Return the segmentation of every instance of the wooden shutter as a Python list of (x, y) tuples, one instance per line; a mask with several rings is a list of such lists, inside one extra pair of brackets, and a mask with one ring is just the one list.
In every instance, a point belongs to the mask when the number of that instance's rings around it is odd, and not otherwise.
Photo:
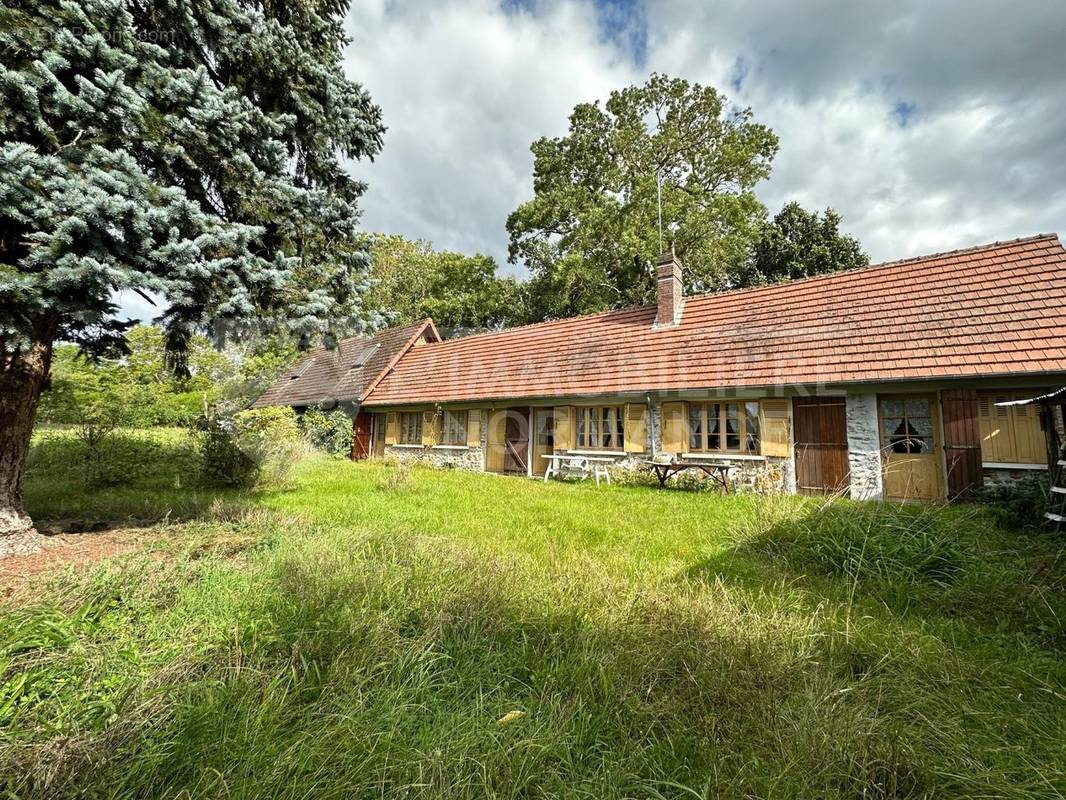
[[(1017, 463), (1034, 464), (1043, 464), (1047, 462), (1047, 448), (1045, 434), (1041, 429), (1040, 416), (1040, 406), (1034, 405), (1014, 406), (1010, 408), (1013, 416), (1013, 423)], [(1019, 396), (1015, 399), (1023, 399), (1025, 396)]]
[(979, 422), (980, 415), (977, 391), (970, 389), (943, 390), (941, 397), (942, 414), (947, 474), (948, 500), (973, 500), (983, 484), (982, 455), (982, 439)]
[(686, 412), (686, 404), (682, 402), (676, 402), (662, 404), (663, 431), (662, 436), (662, 451), (678, 455), (686, 452), (688, 439)]
[(388, 412), (386, 415), (385, 438), (385, 445), (395, 445), (399, 437), (399, 414), (395, 412)]
[(624, 429), (624, 452), (642, 453), (646, 451), (647, 431), (647, 405), (631, 403), (626, 405)]
[(559, 449), (575, 449), (576, 433), (575, 406), (555, 406), (554, 411), (554, 448)]
[(492, 472), (503, 473), (505, 464), (505, 430), (507, 413), (506, 409), (494, 409), (487, 412), (487, 434), (486, 469)]
[(481, 409), (472, 409), (467, 411), (467, 433), (466, 435), (468, 447), (480, 447), (481, 441)]
[(760, 418), (761, 452), (762, 456), (783, 457), (789, 457), (791, 453), (790, 431), (789, 424), (789, 401), (785, 399), (764, 399), (760, 401)]
[(437, 445), (440, 439), (440, 434), (441, 414), (433, 409), (423, 411), (422, 434), (422, 442), (423, 446), (431, 447)]
[(1004, 407), (1000, 407), (994, 404), (1011, 399), (1005, 395), (981, 394), (978, 400), (979, 431), (981, 436), (982, 456), (984, 461), (1004, 463), (1015, 463), (1017, 459), (1013, 427), (1011, 423), (1011, 409)]

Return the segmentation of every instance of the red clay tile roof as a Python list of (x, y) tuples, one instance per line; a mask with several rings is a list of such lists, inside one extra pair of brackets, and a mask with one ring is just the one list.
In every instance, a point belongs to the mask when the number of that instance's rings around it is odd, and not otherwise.
[(410, 350), (367, 397), (364, 404), (373, 406), (517, 398), (595, 395), (645, 391), (753, 387), (803, 383), (838, 383), (1054, 373), (1066, 373), (1066, 253), (1054, 233), (762, 287), (687, 298), (679, 326), (653, 330), (656, 307), (641, 307), (537, 324), (437, 343)]
[(333, 351), (320, 346), (309, 352), (280, 377), (269, 389), (252, 404), (252, 408), (280, 405), (309, 406), (328, 401), (361, 401), (402, 354), (423, 336), (432, 341), (438, 341), (439, 337), (431, 320), (424, 320), (410, 325), (384, 330), (369, 338), (352, 337), (341, 340)]

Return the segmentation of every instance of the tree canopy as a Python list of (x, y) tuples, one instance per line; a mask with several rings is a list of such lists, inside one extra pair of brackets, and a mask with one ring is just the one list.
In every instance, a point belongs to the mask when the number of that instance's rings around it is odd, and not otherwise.
[(750, 109), (733, 109), (715, 89), (656, 74), (644, 84), (612, 92), (606, 104), (582, 103), (574, 108), (567, 136), (534, 141), (534, 197), (517, 208), (507, 219), (511, 260), (523, 262), (531, 271), (531, 302), (535, 317), (563, 316), (648, 302), (653, 294), (653, 278), (649, 265), (662, 249), (658, 221), (658, 187), (661, 182), (663, 224), (677, 229), (664, 235), (674, 240), (676, 251), (684, 264), (688, 291), (707, 291), (738, 281), (767, 212), (752, 190), (768, 174), (779, 143), (772, 130), (753, 120)]
[(754, 247), (748, 268), (741, 277), (745, 285), (774, 282), (812, 276), (867, 265), (869, 261), (858, 240), (839, 231), (841, 217), (831, 208), (827, 208), (823, 215), (805, 210), (795, 201), (784, 206), (771, 222), (763, 227)]
[(373, 266), (371, 274), (376, 283), (366, 296), (366, 304), (393, 314), (395, 323), (411, 322), (431, 316), (442, 332), (466, 329), (498, 328), (525, 322), (525, 287), (512, 277), (500, 276), (493, 258), (480, 254), (468, 256), (459, 253), (435, 250), (430, 242), (423, 240), (409, 240), (397, 235), (374, 235), (371, 246)]
[(94, 357), (125, 351), (128, 323), (116, 319), (116, 291), (135, 291), (158, 302), (171, 363), (180, 373), (191, 337), (206, 327), (219, 339), (269, 321), (307, 338), (361, 327), (365, 314), (359, 299), (366, 286), (368, 258), (357, 234), (358, 199), (365, 187), (346, 173), (342, 159), (372, 157), (380, 150), (383, 128), (378, 107), (342, 70), (346, 1), (194, 0), (178, 3), (125, 0), (9, 0), (0, 13), (0, 345), (0, 533), (24, 522), (18, 490), (34, 410), (49, 369), (53, 341), (62, 338)]

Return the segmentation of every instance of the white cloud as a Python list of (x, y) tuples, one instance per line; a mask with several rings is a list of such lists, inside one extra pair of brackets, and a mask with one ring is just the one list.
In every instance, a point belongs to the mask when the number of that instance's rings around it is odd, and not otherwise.
[[(352, 13), (349, 73), (368, 87), (390, 125), (379, 161), (355, 167), (372, 187), (363, 202), (365, 227), (431, 239), (440, 247), (493, 254), (502, 264), (506, 256), (505, 216), (532, 193), (530, 143), (539, 136), (564, 134), (571, 108), (658, 71), (715, 85), (776, 130), (783, 143), (771, 179), (759, 191), (772, 212), (790, 198), (815, 209), (833, 205), (877, 261), (1066, 227), (1066, 52), (1060, 37), (1066, 26), (1066, 3), (1045, 0), (1020, 11), (1006, 3), (930, 4), (919, 1), (897, 3), (689, 2), (670, 0), (634, 10), (634, 20), (647, 25), (645, 61), (640, 66), (606, 34), (593, 2), (532, 2), (515, 11), (484, 0), (448, 0), (438, 3), (357, 3)], [(729, 83), (743, 73), (739, 91)]]

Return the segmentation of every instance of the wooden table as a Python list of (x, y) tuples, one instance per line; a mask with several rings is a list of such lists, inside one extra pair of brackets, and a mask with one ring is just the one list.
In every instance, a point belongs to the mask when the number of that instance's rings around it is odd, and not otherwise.
[(689, 469), (696, 469), (701, 471), (717, 483), (724, 495), (730, 492), (729, 477), (733, 464), (684, 461), (663, 462), (645, 461), (644, 463), (652, 468), (659, 482), (659, 489), (665, 488), (665, 483), (670, 476)]

